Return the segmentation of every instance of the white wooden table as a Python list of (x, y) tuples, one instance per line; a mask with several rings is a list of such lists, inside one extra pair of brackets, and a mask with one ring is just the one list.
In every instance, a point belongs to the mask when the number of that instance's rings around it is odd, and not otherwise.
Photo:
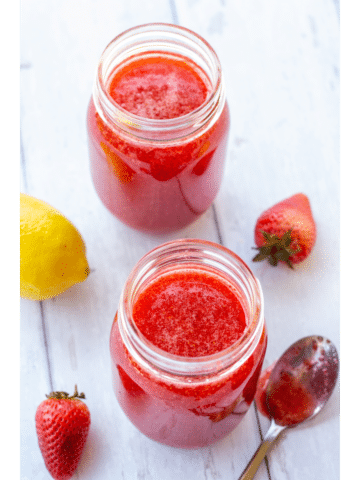
[[(21, 113), (22, 191), (43, 199), (64, 213), (78, 228), (86, 242), (91, 274), (87, 280), (54, 299), (41, 302), (21, 300), (21, 480), (50, 479), (37, 444), (34, 417), (37, 406), (52, 389), (72, 391), (75, 383), (85, 392), (92, 417), (91, 429), (82, 459), (74, 478), (97, 480), (131, 479), (162, 480), (229, 480), (238, 478), (270, 423), (252, 406), (244, 420), (232, 434), (213, 446), (197, 450), (179, 450), (157, 444), (139, 433), (121, 411), (112, 390), (108, 344), (110, 328), (122, 286), (136, 261), (153, 247), (168, 240), (183, 237), (197, 237), (221, 243), (233, 250), (249, 264), (262, 284), (269, 337), (265, 366), (269, 365), (294, 341), (311, 333), (330, 337), (339, 349), (339, 14), (337, 0), (304, 0), (300, 2), (280, 0), (69, 0), (31, 0), (22, 2), (21, 59)], [(90, 178), (86, 138), (85, 115), (98, 60), (107, 43), (122, 31), (133, 26), (151, 22), (177, 23), (198, 32), (215, 48), (223, 66), (232, 121), (225, 176), (220, 192), (212, 208), (193, 225), (175, 234), (159, 237), (141, 234), (123, 225), (108, 212), (97, 197)], [(327, 408), (312, 422), (288, 432), (259, 470), (256, 478), (260, 480), (339, 480), (339, 390), (337, 386)], [(275, 269), (268, 264), (252, 264), (253, 229), (258, 215), (273, 204), (297, 192), (304, 192), (309, 197), (318, 228), (317, 242), (311, 256), (293, 271), (284, 266)]]

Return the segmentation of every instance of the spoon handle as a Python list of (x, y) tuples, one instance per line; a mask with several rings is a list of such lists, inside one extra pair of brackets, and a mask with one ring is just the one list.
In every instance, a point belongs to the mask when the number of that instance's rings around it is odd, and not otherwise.
[(280, 434), (286, 427), (278, 425), (272, 420), (270, 427), (264, 438), (263, 442), (260, 445), (249, 462), (247, 466), (238, 480), (251, 480), (254, 476), (260, 465), (265, 456), (277, 439)]

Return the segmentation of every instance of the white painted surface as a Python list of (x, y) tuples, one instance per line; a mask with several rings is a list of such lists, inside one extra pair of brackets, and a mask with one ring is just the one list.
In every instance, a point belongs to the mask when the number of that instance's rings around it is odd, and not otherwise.
[[(98, 480), (129, 479), (169, 480), (183, 478), (190, 480), (237, 479), (260, 441), (257, 415), (253, 406), (243, 422), (230, 436), (211, 447), (193, 451), (179, 450), (157, 444), (140, 434), (120, 410), (111, 387), (108, 343), (110, 327), (123, 283), (137, 260), (150, 249), (167, 240), (182, 237), (197, 237), (219, 242), (214, 213), (218, 217), (222, 242), (251, 265), (254, 225), (259, 214), (274, 203), (300, 191), (309, 196), (318, 228), (317, 242), (311, 256), (293, 271), (284, 266), (276, 269), (267, 264), (252, 264), (253, 270), (262, 283), (269, 340), (265, 366), (271, 363), (295, 340), (309, 334), (322, 334), (332, 339), (339, 348), (339, 27), (338, 2), (330, 0), (293, 2), (258, 0), (139, 0), (69, 1), (30, 0), (22, 3), (21, 94), (22, 190), (46, 201), (61, 211), (77, 226), (87, 244), (87, 254), (92, 273), (85, 283), (74, 287), (55, 299), (42, 302), (21, 301), (21, 480), (50, 479), (37, 444), (34, 421), (37, 406), (51, 389), (71, 390), (76, 382), (85, 393), (92, 417), (91, 431), (81, 463), (74, 478)], [(154, 237), (138, 233), (121, 224), (101, 204), (91, 183), (86, 142), (85, 113), (99, 56), (109, 41), (126, 28), (155, 21), (180, 24), (194, 30), (210, 42), (218, 53), (224, 70), (232, 122), (224, 182), (213, 208), (191, 226), (172, 235)], [(269, 456), (271, 480), (339, 480), (339, 392), (337, 388), (326, 409), (310, 424), (290, 430)], [(264, 463), (255, 477), (260, 480), (270, 479)], [(268, 421), (260, 417), (262, 434), (267, 430)]]

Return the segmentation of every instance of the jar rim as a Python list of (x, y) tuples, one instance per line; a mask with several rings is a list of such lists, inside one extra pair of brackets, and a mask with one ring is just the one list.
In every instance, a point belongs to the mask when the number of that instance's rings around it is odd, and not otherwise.
[[(261, 285), (250, 269), (242, 259), (232, 251), (221, 245), (208, 241), (197, 239), (180, 239), (173, 241), (167, 242), (153, 249), (143, 256), (135, 266), (126, 282), (121, 295), (118, 310), (118, 327), (125, 346), (138, 363), (151, 366), (171, 375), (204, 377), (216, 372), (237, 368), (239, 361), (244, 362), (253, 352), (261, 336), (264, 325), (263, 300)], [(214, 262), (220, 259), (225, 262), (226, 267), (236, 272), (241, 272), (242, 279), (247, 281), (250, 288), (251, 302), (251, 314), (252, 318), (237, 341), (225, 349), (210, 355), (198, 357), (185, 357), (172, 354), (160, 349), (144, 337), (136, 326), (132, 316), (131, 300), (138, 282), (147, 270), (150, 276), (151, 268), (155, 269), (160, 261), (166, 259), (166, 255), (179, 254), (179, 249), (182, 253), (182, 263), (194, 265), (193, 261), (189, 263), (190, 252), (204, 251), (209, 257), (208, 265), (213, 266)]]
[[(203, 127), (214, 116), (215, 112), (221, 111), (225, 102), (225, 93), (221, 67), (219, 59), (215, 51), (207, 41), (198, 34), (185, 27), (166, 23), (149, 23), (130, 28), (117, 35), (105, 48), (100, 58), (93, 90), (93, 97), (95, 105), (102, 119), (130, 133), (157, 141), (156, 133), (170, 133), (175, 134), (175, 138), (180, 138), (189, 134), (188, 130), (196, 131)], [(211, 63), (211, 67), (214, 79), (210, 79), (211, 87), (210, 93), (204, 102), (198, 107), (187, 114), (169, 119), (151, 119), (134, 114), (126, 110), (116, 103), (109, 93), (106, 87), (106, 81), (109, 74), (109, 57), (113, 56), (118, 57), (121, 52), (116, 53), (123, 43), (123, 49), (124, 56), (127, 50), (131, 53), (135, 48), (139, 51), (141, 44), (145, 45), (150, 39), (146, 37), (149, 33), (167, 35), (172, 39), (170, 45), (180, 45), (180, 40), (184, 38), (189, 44), (189, 50), (194, 54), (197, 48)], [(156, 52), (156, 38), (152, 37), (148, 51)], [(161, 42), (163, 47), (166, 39), (158, 37)]]

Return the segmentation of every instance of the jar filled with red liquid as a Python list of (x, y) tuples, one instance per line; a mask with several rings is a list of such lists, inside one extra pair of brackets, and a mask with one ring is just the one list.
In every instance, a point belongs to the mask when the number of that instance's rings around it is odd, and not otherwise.
[(133, 228), (151, 233), (159, 233), (176, 230), (190, 223), (204, 213), (214, 200), (222, 180), (229, 124), (229, 114), (224, 91), (221, 67), (216, 53), (204, 39), (187, 29), (170, 24), (149, 24), (130, 29), (116, 37), (106, 48), (101, 57), (87, 116), (88, 136), (91, 170), (94, 186), (102, 202), (116, 217)]
[(152, 439), (171, 446), (189, 448), (206, 446), (229, 434), (241, 421), (253, 400), (267, 345), (267, 336), (264, 320), (262, 291), (259, 283), (245, 263), (233, 252), (217, 244), (201, 240), (185, 239), (163, 244), (145, 255), (136, 265), (125, 284), (110, 334), (110, 347), (114, 389), (119, 403), (126, 415), (139, 430)]

